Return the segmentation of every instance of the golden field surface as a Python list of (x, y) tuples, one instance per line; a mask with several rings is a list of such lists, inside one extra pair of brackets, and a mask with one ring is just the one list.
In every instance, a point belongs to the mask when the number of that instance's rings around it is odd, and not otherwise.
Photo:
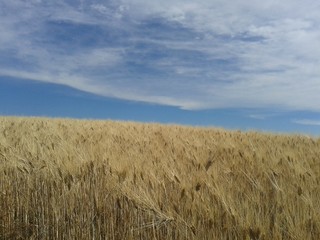
[(296, 135), (281, 135), (252, 132), (226, 131), (221, 129), (186, 127), (171, 125), (148, 124), (125, 122), (32, 118), (0, 117), (0, 239), (116, 239), (170, 239), (174, 240), (185, 239), (213, 240), (218, 239), (311, 239), (320, 240), (320, 139)]

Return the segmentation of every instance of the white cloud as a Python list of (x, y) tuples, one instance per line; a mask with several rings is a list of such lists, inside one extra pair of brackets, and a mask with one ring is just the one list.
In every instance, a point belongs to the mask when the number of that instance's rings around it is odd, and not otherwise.
[(264, 120), (268, 117), (266, 116), (262, 114), (263, 115), (259, 114), (250, 114), (249, 117), (253, 119), (262, 120)]
[(55, 61), (55, 66), (59, 66), (59, 68), (63, 70), (63, 69), (67, 70), (74, 71), (81, 69), (92, 68), (97, 68), (95, 69), (102, 68), (106, 69), (114, 66), (118, 63), (122, 61), (122, 53), (121, 49), (111, 48), (97, 48), (89, 51), (85, 51), (71, 55), (65, 56), (63, 55), (58, 57)]
[[(320, 112), (320, 59), (320, 50), (318, 46), (320, 39), (320, 3), (312, 0), (301, 1), (295, 0), (257, 2), (252, 0), (241, 0), (231, 3), (220, 0), (210, 0), (188, 1), (184, 0), (168, 1), (126, 0), (102, 2), (97, 0), (89, 1), (84, 0), (77, 4), (62, 0), (51, 3), (37, 0), (31, 1), (8, 1), (0, 0), (0, 6), (3, 10), (0, 14), (0, 74), (42, 81), (55, 82), (105, 96), (177, 106), (186, 109), (237, 107), (254, 108), (275, 108), (289, 110), (310, 110)], [(79, 27), (71, 41), (67, 31), (62, 28), (67, 24), (72, 27)], [(46, 25), (49, 21), (56, 23), (57, 27), (54, 31)], [(81, 34), (81, 26), (89, 28), (88, 34)]]
[(298, 120), (294, 120), (291, 122), (302, 125), (315, 126), (320, 126), (320, 120), (303, 119), (302, 119)]
[(92, 3), (91, 8), (101, 13), (108, 13), (109, 11), (109, 9), (105, 6), (102, 4), (93, 4)]
[(62, 84), (79, 90), (84, 91), (103, 96), (109, 97), (113, 97), (119, 99), (144, 102), (173, 106), (179, 107), (184, 106), (181, 108), (189, 110), (194, 109), (198, 109), (201, 105), (201, 103), (187, 98), (183, 99), (177, 99), (172, 97), (164, 96), (160, 94), (156, 95), (157, 94), (150, 95), (142, 90), (118, 88), (105, 82), (103, 83), (66, 73), (55, 74), (46, 72), (36, 72), (12, 71), (0, 70), (0, 75), (11, 77), (31, 80), (57, 84)]

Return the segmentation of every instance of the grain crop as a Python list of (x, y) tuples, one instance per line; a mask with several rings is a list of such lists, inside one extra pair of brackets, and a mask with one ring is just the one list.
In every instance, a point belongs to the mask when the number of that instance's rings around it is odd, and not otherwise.
[(127, 122), (87, 120), (10, 117), (0, 117), (0, 239), (159, 239), (202, 239), (320, 239), (320, 139), (306, 136), (234, 131), (215, 128), (207, 128)]

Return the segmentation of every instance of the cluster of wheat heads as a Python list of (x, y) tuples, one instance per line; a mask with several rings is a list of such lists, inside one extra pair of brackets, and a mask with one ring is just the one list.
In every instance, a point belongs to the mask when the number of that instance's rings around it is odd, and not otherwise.
[(225, 130), (124, 122), (1, 117), (0, 125), (0, 239), (320, 239), (320, 140), (301, 136), (293, 136), (238, 132)]

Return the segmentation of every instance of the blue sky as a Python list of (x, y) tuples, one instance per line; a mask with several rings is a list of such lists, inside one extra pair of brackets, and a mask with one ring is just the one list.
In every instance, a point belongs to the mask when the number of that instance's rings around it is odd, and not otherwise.
[(45, 0), (0, 0), (0, 115), (21, 115), (131, 120), (225, 127), (235, 129), (303, 133), (320, 135), (320, 2), (312, 0), (300, 1), (296, 0), (270, 1), (239, 0), (232, 2), (217, 0), (201, 0), (197, 1), (179, 0), (174, 1), (130, 0)]

